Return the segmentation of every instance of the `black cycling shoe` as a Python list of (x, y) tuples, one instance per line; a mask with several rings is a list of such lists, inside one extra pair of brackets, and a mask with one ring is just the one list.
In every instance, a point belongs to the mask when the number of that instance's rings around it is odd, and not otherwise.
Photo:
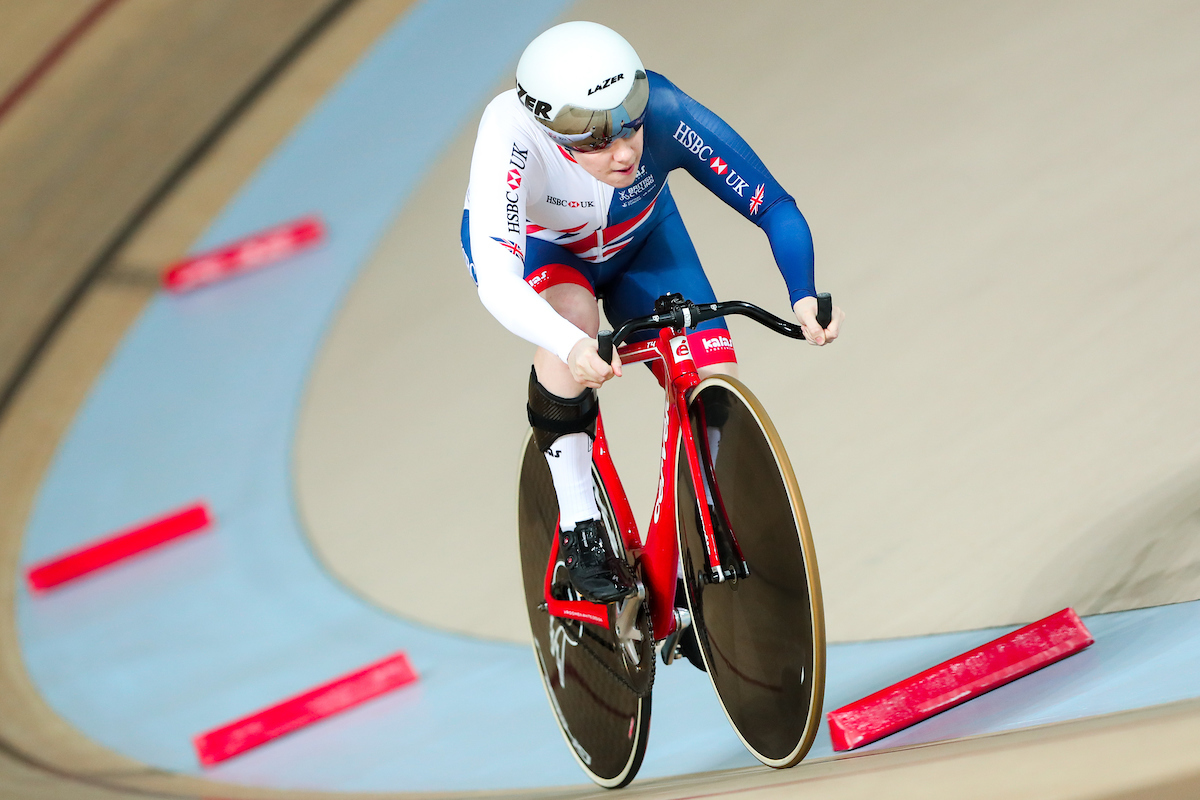
[(587, 601), (608, 604), (637, 594), (636, 582), (626, 561), (613, 553), (603, 523), (597, 519), (578, 523), (573, 530), (560, 531), (560, 556), (566, 565), (569, 579), (574, 589)]

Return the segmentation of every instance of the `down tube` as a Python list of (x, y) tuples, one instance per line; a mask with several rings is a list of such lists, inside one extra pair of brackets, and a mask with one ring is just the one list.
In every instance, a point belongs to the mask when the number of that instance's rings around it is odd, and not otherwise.
[(674, 596), (679, 561), (676, 504), (676, 490), (675, 477), (680, 430), (679, 412), (679, 400), (673, 392), (668, 395), (668, 405), (664, 418), (659, 486), (652, 517), (647, 532), (643, 563), (643, 573), (649, 585), (653, 628), (657, 640), (674, 631), (674, 604), (670, 601)]

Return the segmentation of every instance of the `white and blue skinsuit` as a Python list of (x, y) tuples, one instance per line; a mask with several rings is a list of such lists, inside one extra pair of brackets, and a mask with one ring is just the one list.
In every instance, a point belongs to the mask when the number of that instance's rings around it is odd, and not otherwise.
[[(635, 180), (630, 187), (617, 189), (592, 177), (575, 160), (572, 153), (556, 144), (527, 112), (513, 89), (494, 98), (483, 114), (475, 146), (461, 232), (463, 251), (485, 307), (510, 331), (558, 355), (564, 362), (573, 345), (587, 334), (557, 314), (537, 293), (561, 282), (583, 285), (603, 301), (606, 317), (615, 326), (632, 317), (653, 313), (655, 298), (674, 291), (697, 303), (715, 302), (715, 297), (667, 185), (667, 173), (682, 167), (728, 205), (765, 231), (792, 302), (815, 295), (812, 240), (809, 227), (796, 205), (749, 146), (730, 126), (657, 73), (648, 72), (650, 90), (643, 130), (643, 153)], [(723, 320), (705, 322), (689, 341), (697, 366), (736, 359)]]

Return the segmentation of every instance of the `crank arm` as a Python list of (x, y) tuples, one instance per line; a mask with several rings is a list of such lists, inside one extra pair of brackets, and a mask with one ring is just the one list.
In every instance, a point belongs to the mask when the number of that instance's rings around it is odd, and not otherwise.
[(628, 599), (620, 606), (615, 623), (616, 634), (619, 641), (641, 640), (641, 633), (636, 626), (637, 617), (642, 605), (647, 597), (647, 592), (644, 584), (638, 580), (637, 587), (638, 591), (636, 595)]

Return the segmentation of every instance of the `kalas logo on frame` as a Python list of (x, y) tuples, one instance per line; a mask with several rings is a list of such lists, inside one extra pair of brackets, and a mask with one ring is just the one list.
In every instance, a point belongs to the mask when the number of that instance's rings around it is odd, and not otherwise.
[(710, 351), (714, 349), (732, 349), (733, 347), (730, 339), (724, 336), (718, 336), (710, 338), (702, 338), (701, 341), (706, 351)]

